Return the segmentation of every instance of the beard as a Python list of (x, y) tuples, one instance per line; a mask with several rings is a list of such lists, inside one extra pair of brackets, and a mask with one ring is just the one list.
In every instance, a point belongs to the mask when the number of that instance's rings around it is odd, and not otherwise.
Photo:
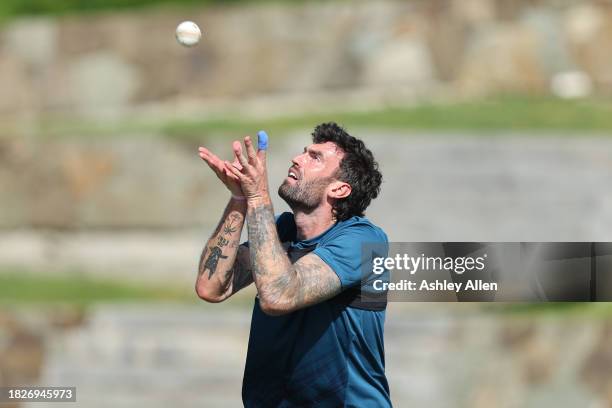
[(292, 185), (288, 180), (285, 180), (278, 189), (278, 194), (288, 205), (293, 210), (300, 210), (305, 212), (309, 212), (317, 208), (320, 204), (327, 187), (332, 180), (331, 176), (319, 179), (306, 181), (298, 180)]

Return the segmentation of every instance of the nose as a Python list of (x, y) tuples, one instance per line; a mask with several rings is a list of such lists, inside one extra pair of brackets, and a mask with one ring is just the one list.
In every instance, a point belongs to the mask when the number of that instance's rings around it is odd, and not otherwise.
[(291, 159), (291, 162), (294, 166), (299, 167), (300, 165), (299, 160), (302, 155), (302, 154), (296, 156)]

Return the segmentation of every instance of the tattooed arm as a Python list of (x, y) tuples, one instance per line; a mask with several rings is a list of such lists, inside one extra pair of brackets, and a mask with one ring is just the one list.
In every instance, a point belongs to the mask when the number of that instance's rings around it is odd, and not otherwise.
[(253, 278), (258, 290), (260, 306), (265, 313), (272, 315), (281, 315), (321, 302), (338, 294), (341, 290), (340, 280), (336, 273), (322, 260), (315, 254), (305, 255), (292, 265), (280, 242), (276, 229), (271, 201), (265, 200), (249, 201), (247, 216), (248, 231), (250, 250), (250, 261), (253, 271)]
[[(245, 246), (238, 246), (246, 212), (246, 205), (242, 190), (238, 179), (226, 171), (224, 161), (208, 149), (204, 147), (199, 147), (199, 156), (205, 162), (232, 194), (232, 198), (227, 206), (219, 224), (204, 248), (201, 255), (196, 283), (196, 291), (199, 297), (210, 302), (221, 302), (252, 282), (252, 274), (249, 268), (249, 249)], [(240, 168), (239, 162), (233, 163)]]
[(240, 235), (243, 227), (246, 209), (245, 201), (231, 199), (227, 206), (219, 224), (204, 248), (200, 258), (198, 275), (196, 283), (196, 291), (199, 297), (210, 302), (221, 302), (252, 282), (252, 273), (249, 266), (249, 249), (245, 246), (239, 246)]
[(248, 160), (242, 153), (242, 145), (237, 141), (233, 142), (233, 148), (236, 160), (233, 165), (225, 161), (225, 170), (239, 181), (247, 202), (247, 218), (252, 276), (258, 291), (260, 306), (264, 312), (273, 315), (280, 315), (321, 302), (334, 296), (341, 291), (340, 279), (332, 269), (315, 254), (308, 254), (292, 264), (281, 244), (277, 232), (268, 188), (266, 163), (266, 150), (261, 148), (256, 153), (251, 140), (248, 136), (244, 138)]

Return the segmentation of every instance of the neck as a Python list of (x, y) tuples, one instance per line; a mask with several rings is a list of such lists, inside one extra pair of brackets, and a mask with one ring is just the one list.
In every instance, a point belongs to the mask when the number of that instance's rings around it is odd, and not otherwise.
[(333, 216), (330, 208), (328, 208), (321, 206), (309, 212), (305, 212), (297, 209), (293, 209), (295, 222), (297, 229), (297, 240), (305, 240), (313, 238), (321, 234), (335, 224), (336, 220)]

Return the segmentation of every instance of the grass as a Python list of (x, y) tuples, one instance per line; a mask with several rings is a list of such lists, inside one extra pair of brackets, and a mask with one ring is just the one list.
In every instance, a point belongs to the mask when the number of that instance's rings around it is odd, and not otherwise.
[(393, 107), (363, 112), (334, 112), (323, 114), (315, 114), (278, 118), (266, 120), (243, 120), (236, 118), (227, 118), (223, 120), (195, 121), (175, 121), (163, 126), (163, 134), (176, 137), (192, 136), (197, 133), (240, 133), (262, 128), (281, 133), (292, 130), (312, 128), (314, 124), (332, 120), (342, 123), (349, 128), (367, 128), (399, 130), (455, 131), (460, 130), (481, 132), (496, 131), (574, 131), (607, 132), (612, 130), (612, 100), (591, 100), (575, 101), (541, 97), (500, 97), (487, 100), (446, 103), (429, 103), (413, 106)]
[[(79, 308), (84, 308), (100, 303), (123, 303), (166, 302), (190, 304), (217, 309), (225, 307), (251, 308), (255, 293), (253, 288), (243, 290), (229, 301), (219, 305), (210, 305), (197, 299), (192, 286), (150, 285), (123, 282), (115, 280), (88, 277), (76, 274), (43, 275), (32, 272), (23, 272), (0, 272), (0, 305), (21, 306), (73, 306)], [(612, 314), (612, 303), (550, 302), (552, 303), (481, 303), (483, 312), (495, 314), (501, 317), (547, 317), (556, 318), (577, 317), (610, 318)]]
[(100, 303), (129, 303), (162, 302), (190, 304), (218, 309), (225, 307), (251, 308), (255, 294), (253, 290), (246, 289), (233, 296), (230, 300), (219, 305), (212, 305), (198, 299), (192, 284), (172, 284), (168, 285), (127, 282), (116, 279), (90, 277), (74, 273), (42, 274), (31, 271), (0, 271), (0, 306), (6, 305), (13, 306), (74, 306), (78, 308), (83, 308)]
[(541, 303), (499, 303), (483, 304), (483, 310), (487, 312), (496, 314), (500, 316), (517, 317), (545, 317), (556, 318), (579, 317), (600, 318), (609, 319), (612, 315), (612, 303), (608, 302), (545, 302)]
[(23, 16), (56, 16), (86, 14), (102, 12), (118, 12), (134, 10), (151, 9), (162, 7), (170, 7), (174, 9), (189, 7), (195, 7), (200, 8), (208, 6), (237, 6), (249, 4), (268, 3), (282, 3), (289, 6), (310, 1), (322, 1), (320, 0), (196, 0), (1, 0), (0, 5), (0, 22)]
[(44, 303), (86, 305), (101, 302), (168, 301), (182, 302), (195, 301), (195, 296), (191, 287), (189, 289), (169, 286), (141, 285), (134, 283), (124, 283), (117, 281), (91, 278), (76, 274), (46, 275), (37, 274), (30, 272), (2, 272), (0, 276), (0, 304), (21, 304)]
[(612, 100), (602, 99), (580, 100), (566, 100), (544, 97), (511, 97), (507, 96), (483, 100), (446, 103), (428, 103), (419, 105), (390, 107), (362, 112), (331, 111), (327, 113), (313, 113), (300, 115), (253, 119), (229, 115), (200, 120), (124, 120), (112, 123), (80, 120), (64, 120), (47, 118), (38, 123), (35, 132), (44, 137), (122, 137), (136, 134), (166, 137), (172, 139), (201, 140), (211, 137), (233, 137), (254, 133), (260, 129), (265, 129), (272, 135), (282, 135), (294, 131), (311, 130), (316, 124), (328, 121), (335, 121), (344, 125), (350, 130), (363, 129), (402, 131), (454, 132), (461, 131), (484, 135), (511, 131), (519, 134), (523, 131), (575, 135), (581, 132), (598, 133), (612, 132)]

